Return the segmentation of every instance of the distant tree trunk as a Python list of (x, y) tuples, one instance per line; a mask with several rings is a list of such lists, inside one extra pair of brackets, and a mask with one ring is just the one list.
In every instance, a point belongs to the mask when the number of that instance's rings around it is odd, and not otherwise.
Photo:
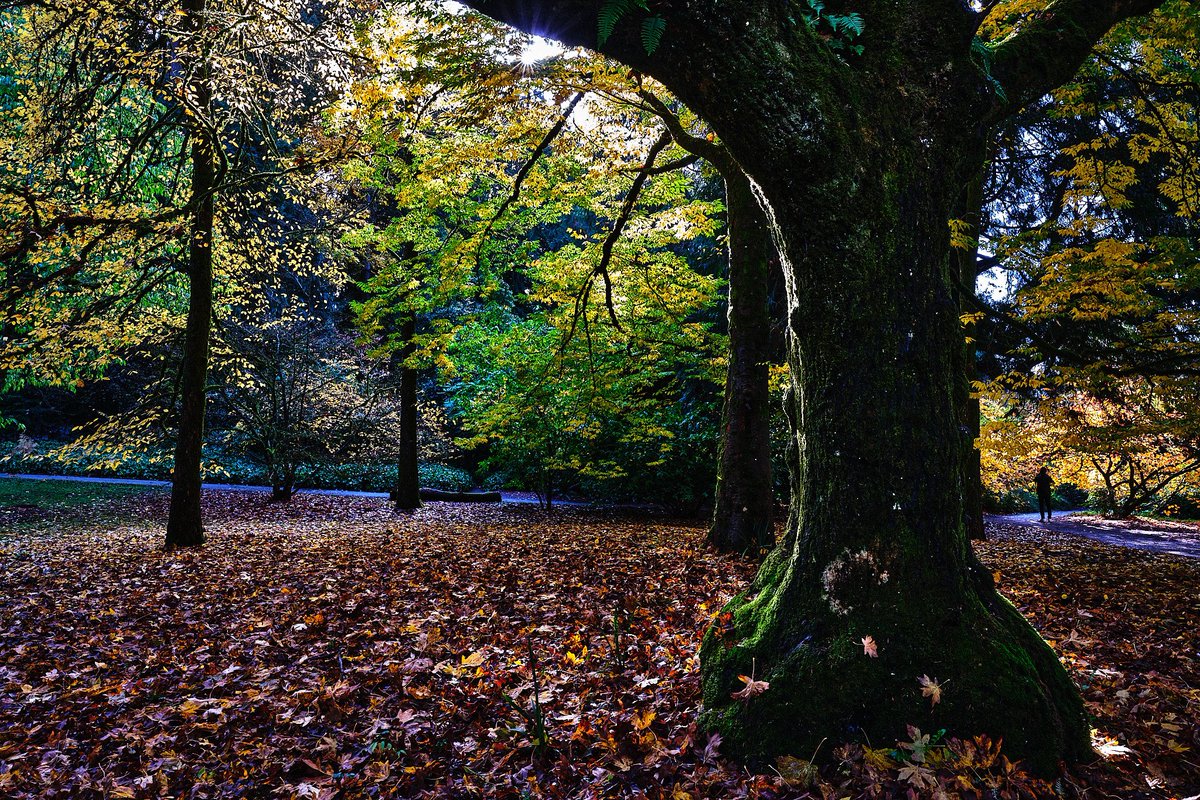
[(421, 506), (418, 466), (419, 451), (417, 433), (418, 400), (417, 395), (417, 370), (407, 362), (413, 353), (415, 334), (415, 317), (410, 315), (402, 323), (401, 337), (405, 343), (400, 352), (399, 377), (400, 381), (401, 426), (397, 467), (397, 480), (392, 499), (399, 510), (412, 510)]
[(760, 554), (774, 544), (773, 516), (774, 498), (771, 466), (769, 365), (772, 359), (772, 318), (770, 301), (773, 277), (782, 276), (776, 247), (765, 212), (754, 193), (751, 181), (722, 144), (689, 133), (676, 115), (659, 97), (643, 89), (638, 94), (667, 126), (678, 146), (708, 161), (723, 177), (726, 191), (728, 242), (727, 260), (729, 361), (724, 391), (713, 518), (708, 533), (708, 542), (720, 551)]
[[(963, 407), (961, 427), (964, 451), (963, 496), (964, 523), (967, 536), (973, 540), (986, 540), (986, 533), (983, 517), (983, 486), (981, 468), (981, 454), (976, 445), (980, 432), (980, 400), (972, 387)], [(961, 233), (967, 240), (956, 242), (951, 254), (952, 266), (957, 272), (960, 293), (975, 292), (978, 275), (978, 245), (982, 214), (984, 183), (987, 170), (981, 170), (968, 183), (964, 190), (959, 219), (965, 226)], [(975, 324), (964, 324), (964, 360), (967, 380), (974, 383), (979, 377), (975, 343), (973, 339)], [(975, 310), (964, 296), (960, 304), (961, 314)]]
[[(551, 510), (554, 496), (554, 484), (553, 471), (545, 466), (545, 461), (539, 466), (538, 479), (538, 483), (535, 492), (538, 502), (540, 508), (547, 511)], [(549, 456), (543, 456), (545, 460)]]
[[(191, 147), (192, 177), (191, 198), (192, 210), (188, 267), (189, 303), (185, 333), (180, 385), (180, 414), (172, 480), (172, 489), (165, 544), (167, 549), (199, 546), (205, 541), (201, 505), (201, 466), (204, 432), (210, 335), (213, 306), (213, 259), (212, 248), (217, 178), (216, 143), (199, 131), (198, 126), (193, 129)], [(195, 81), (201, 107), (207, 107), (211, 95), (206, 76)], [(187, 0), (183, 9), (193, 16), (203, 13), (206, 0)]]
[(769, 302), (769, 275), (776, 266), (776, 251), (765, 214), (754, 195), (749, 179), (734, 165), (724, 171), (729, 236), (728, 299), (729, 357), (722, 414), (714, 511), (707, 541), (721, 551), (759, 554), (774, 544), (773, 518), (774, 498), (771, 468), (769, 363), (771, 326)]
[(288, 465), (272, 471), (272, 490), (271, 501), (276, 502), (288, 502), (295, 494), (295, 466)]

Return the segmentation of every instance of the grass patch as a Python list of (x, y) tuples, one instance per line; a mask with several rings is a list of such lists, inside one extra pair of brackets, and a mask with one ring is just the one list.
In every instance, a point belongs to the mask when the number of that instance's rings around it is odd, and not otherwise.
[(104, 522), (125, 515), (127, 501), (164, 491), (158, 487), (118, 484), (109, 484), (47, 479), (0, 478), (0, 538), (6, 534), (27, 532), (48, 523), (75, 527), (85, 522)]

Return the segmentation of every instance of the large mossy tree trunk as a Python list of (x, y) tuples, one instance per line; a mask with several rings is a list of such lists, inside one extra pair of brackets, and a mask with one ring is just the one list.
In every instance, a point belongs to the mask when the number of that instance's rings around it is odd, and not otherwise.
[[(974, 296), (979, 275), (978, 256), (987, 169), (983, 168), (967, 181), (955, 218), (959, 228), (959, 241), (955, 242), (952, 251), (951, 267), (957, 280), (961, 314), (964, 320), (972, 320), (977, 310)], [(986, 540), (986, 533), (983, 512), (983, 489), (981, 453), (976, 445), (981, 432), (981, 407), (978, 393), (972, 390), (965, 402), (962, 412), (963, 445), (965, 454), (963, 486), (964, 524), (968, 538), (972, 540)], [(971, 384), (980, 378), (975, 337), (975, 322), (966, 321), (963, 340), (966, 378)]]
[(770, 439), (770, 392), (769, 377), (771, 338), (769, 295), (771, 270), (777, 267), (777, 254), (766, 217), (753, 192), (751, 181), (734, 164), (725, 177), (729, 252), (728, 283), (728, 318), (729, 356), (722, 411), (714, 511), (708, 534), (709, 543), (723, 551), (758, 555), (774, 543), (773, 515), (774, 509)]
[[(165, 543), (167, 549), (201, 546), (205, 540), (201, 503), (201, 470), (205, 425), (210, 338), (213, 309), (213, 237), (218, 171), (216, 145), (197, 125), (192, 133), (191, 154), (191, 217), (187, 271), (189, 300), (180, 377), (180, 408), (172, 477), (172, 487)], [(207, 108), (212, 93), (202, 69), (195, 82), (196, 98), (201, 108)], [(205, 0), (190, 0), (183, 5), (192, 20), (198, 20), (205, 9)]]
[[(815, 752), (825, 738), (890, 743), (903, 736), (906, 724), (961, 736), (984, 732), (1004, 739), (1010, 752), (1040, 760), (1049, 769), (1062, 756), (1081, 758), (1088, 752), (1088, 727), (1078, 694), (1050, 648), (992, 586), (990, 573), (974, 560), (964, 532), (964, 432), (960, 423), (968, 392), (958, 301), (950, 275), (948, 226), (957, 165), (972, 163), (971, 142), (946, 142), (942, 147), (914, 148), (911, 135), (878, 142), (869, 136), (911, 124), (903, 110), (879, 101), (863, 104), (876, 119), (856, 115), (829, 152), (826, 174), (775, 210), (786, 252), (795, 256), (789, 275), (791, 401), (795, 429), (790, 468), (793, 503), (787, 535), (766, 561), (751, 590), (730, 604), (731, 622), (706, 636), (702, 656), (706, 724), (722, 733), (728, 749), (752, 760)], [(765, 695), (745, 701), (732, 698), (743, 673), (771, 683)], [(933, 677), (946, 687), (936, 707), (922, 694), (921, 677)], [(862, 642), (870, 636), (879, 657), (869, 657)]]
[[(860, 53), (836, 52), (785, 0), (699, 0), (662, 9), (667, 31), (652, 56), (642, 48), (636, 16), (625, 19), (603, 51), (658, 79), (708, 122), (757, 187), (780, 252), (788, 292), (792, 502), (787, 530), (749, 590), (728, 605), (729, 621), (708, 631), (701, 655), (706, 726), (723, 734), (723, 752), (754, 762), (785, 754), (808, 757), (825, 741), (897, 742), (909, 724), (959, 737), (986, 733), (1045, 771), (1089, 754), (1089, 728), (1079, 695), (1051, 649), (997, 590), (971, 551), (964, 527), (964, 410), (968, 396), (962, 330), (951, 262), (948, 222), (966, 184), (982, 166), (991, 124), (1070, 78), (1098, 39), (1118, 20), (1154, 8), (1160, 0), (1052, 0), (979, 61), (971, 42), (980, 22), (968, 4), (927, 0), (863, 0), (853, 5), (865, 24)], [(595, 44), (596, 5), (592, 0), (467, 0), (470, 6), (524, 28), (582, 45)], [(770, 682), (766, 692), (746, 700), (734, 699), (740, 673)], [(936, 707), (921, 692), (921, 676), (938, 680), (944, 690)], [(878, 658), (864, 653), (863, 638), (876, 642)]]

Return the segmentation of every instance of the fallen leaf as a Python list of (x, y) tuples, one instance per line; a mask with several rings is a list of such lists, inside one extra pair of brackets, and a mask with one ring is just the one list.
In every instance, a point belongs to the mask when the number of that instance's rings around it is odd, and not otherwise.
[(922, 688), (922, 695), (931, 698), (931, 705), (935, 706), (940, 702), (942, 694), (942, 686), (938, 683), (936, 679), (932, 679), (927, 675), (923, 675), (917, 679)]
[(768, 689), (770, 684), (766, 681), (756, 680), (751, 677), (744, 675), (739, 675), (738, 678), (745, 684), (744, 688), (731, 694), (731, 698), (743, 701), (747, 701), (752, 698), (760, 695)]

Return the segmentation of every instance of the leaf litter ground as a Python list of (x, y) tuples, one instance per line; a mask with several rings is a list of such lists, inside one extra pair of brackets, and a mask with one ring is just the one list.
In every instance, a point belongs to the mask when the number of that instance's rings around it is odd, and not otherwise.
[(1200, 793), (1200, 598), (1200, 564), (1015, 527), (996, 526), (979, 554), (998, 574), (1002, 589), (1052, 642), (1084, 691), (1105, 757), (1049, 785), (1026, 775), (985, 739), (940, 741), (921, 731), (899, 731), (892, 747), (833, 746), (819, 771), (797, 754), (757, 776), (721, 758), (720, 741), (697, 730), (699, 640), (722, 606), (753, 575), (753, 565), (704, 550), (702, 526), (664, 518), (569, 508), (546, 515), (533, 508), (434, 505), (400, 516), (378, 500), (301, 495), (285, 507), (246, 493), (213, 492), (206, 498), (211, 540), (200, 552), (160, 553), (161, 495), (130, 498), (117, 522), (56, 530), (54, 520), (0, 539), (0, 798), (284, 797), (652, 797), (1009, 797), (1065, 795), (1172, 799)]

